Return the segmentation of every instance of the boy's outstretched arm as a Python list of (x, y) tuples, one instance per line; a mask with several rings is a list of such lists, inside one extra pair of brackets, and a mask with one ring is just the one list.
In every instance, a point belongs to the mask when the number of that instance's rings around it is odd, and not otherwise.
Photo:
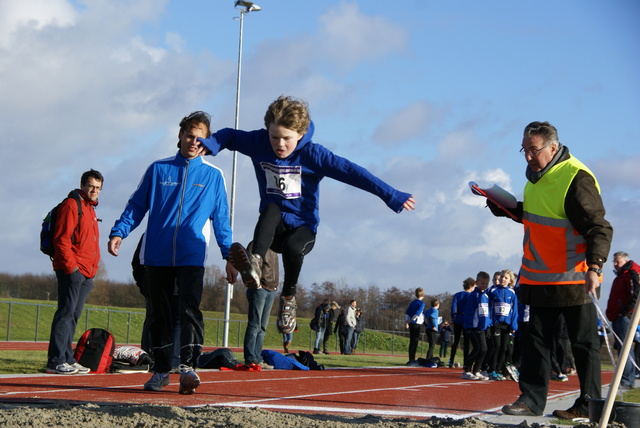
[(403, 208), (408, 211), (414, 210), (416, 202), (413, 195), (403, 204)]

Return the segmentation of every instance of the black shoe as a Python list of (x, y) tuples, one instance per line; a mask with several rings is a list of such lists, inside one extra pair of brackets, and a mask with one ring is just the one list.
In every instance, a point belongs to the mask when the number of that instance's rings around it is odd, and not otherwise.
[(557, 410), (553, 411), (552, 415), (560, 419), (568, 420), (572, 420), (578, 418), (589, 418), (588, 412), (583, 411), (573, 406), (566, 410)]
[(521, 401), (517, 401), (512, 404), (503, 406), (502, 411), (504, 414), (518, 416), (539, 416), (542, 414), (533, 412), (527, 404)]
[(313, 354), (321, 354), (320, 350), (316, 348), (316, 349), (313, 350)]

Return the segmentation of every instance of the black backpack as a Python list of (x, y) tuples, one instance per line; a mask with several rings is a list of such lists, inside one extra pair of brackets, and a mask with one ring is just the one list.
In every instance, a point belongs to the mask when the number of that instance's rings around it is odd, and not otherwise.
[[(72, 198), (76, 200), (78, 205), (78, 223), (76, 231), (80, 229), (80, 224), (82, 213), (82, 209), (81, 198), (77, 191), (72, 191), (70, 195), (52, 209), (45, 217), (42, 223), (40, 235), (40, 250), (52, 259), (53, 259), (55, 251), (53, 241), (57, 219), (58, 210), (61, 204), (67, 199)], [(72, 236), (72, 243), (77, 244), (78, 243), (75, 232)]]

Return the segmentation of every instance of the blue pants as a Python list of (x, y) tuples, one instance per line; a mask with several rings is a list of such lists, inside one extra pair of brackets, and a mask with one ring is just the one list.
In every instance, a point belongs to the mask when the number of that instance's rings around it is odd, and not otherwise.
[(261, 355), (264, 337), (267, 327), (276, 291), (269, 291), (263, 288), (255, 289), (247, 288), (246, 293), (248, 304), (248, 322), (244, 339), (244, 354), (245, 364), (249, 365), (253, 363), (258, 364), (264, 360)]
[(315, 332), (316, 336), (314, 344), (314, 350), (318, 349), (319, 351), (320, 347), (320, 346), (323, 342), (324, 337), (326, 329), (325, 327), (318, 327), (318, 331)]
[(56, 270), (56, 274), (58, 285), (58, 307), (54, 315), (51, 328), (51, 332), (48, 350), (48, 359), (47, 366), (53, 368), (64, 363), (74, 364), (76, 362), (73, 356), (72, 345), (78, 320), (82, 312), (86, 299), (93, 288), (93, 278), (87, 278), (80, 272), (76, 271), (68, 275), (61, 270)]
[(351, 354), (352, 348), (352, 340), (354, 331), (354, 327), (346, 326), (345, 329), (346, 331), (344, 349), (344, 354)]
[[(625, 363), (622, 378), (622, 383), (634, 385), (635, 380), (635, 368), (632, 361), (635, 361), (635, 356), (632, 348)], [(623, 341), (625, 340), (631, 321), (629, 317), (619, 316), (612, 322), (612, 328), (615, 334)], [(616, 339), (613, 347), (620, 353), (622, 346)]]

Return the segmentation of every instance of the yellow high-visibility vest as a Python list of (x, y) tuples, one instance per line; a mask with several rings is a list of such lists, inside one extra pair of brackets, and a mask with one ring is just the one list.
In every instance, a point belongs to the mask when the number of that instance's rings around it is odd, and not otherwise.
[(524, 190), (523, 213), (524, 236), (523, 245), (524, 250), (520, 274), (520, 283), (534, 285), (547, 284), (580, 284), (585, 282), (585, 273), (588, 268), (585, 257), (586, 247), (586, 240), (572, 225), (568, 219), (564, 207), (567, 192), (576, 174), (581, 170), (590, 174), (594, 179), (598, 192), (600, 192), (600, 187), (592, 172), (582, 163), (571, 155), (568, 160), (559, 163), (548, 170), (537, 183), (527, 182)]

